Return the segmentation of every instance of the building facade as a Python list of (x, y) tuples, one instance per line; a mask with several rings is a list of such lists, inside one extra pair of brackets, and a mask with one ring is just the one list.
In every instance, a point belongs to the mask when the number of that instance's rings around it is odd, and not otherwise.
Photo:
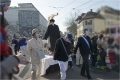
[(120, 10), (116, 10), (107, 6), (103, 6), (105, 7), (101, 7), (100, 10), (99, 8), (97, 12), (103, 17), (105, 18), (105, 28), (107, 28), (111, 26), (120, 24)]
[(118, 24), (120, 24), (120, 13), (119, 15), (120, 11), (116, 10), (113, 9), (105, 6), (106, 7), (103, 7), (96, 12), (92, 12), (92, 8), (89, 12), (85, 13), (83, 13), (79, 16), (78, 17), (76, 20), (77, 22), (77, 36), (82, 35), (82, 30), (86, 28), (88, 28), (90, 32), (90, 36), (91, 36), (95, 33), (99, 33), (100, 31), (105, 29), (111, 26)]
[(96, 12), (92, 12), (92, 10), (88, 11), (90, 12), (84, 13), (75, 20), (78, 22), (77, 27), (77, 36), (82, 35), (83, 29), (88, 28), (90, 33), (90, 36), (92, 36), (94, 32), (95, 33), (100, 31), (100, 29), (104, 29), (105, 23), (104, 25), (105, 19), (97, 13)]
[(37, 28), (41, 31), (41, 35), (44, 35), (47, 28), (47, 21), (40, 12), (36, 9), (32, 3), (22, 3), (17, 5), (19, 6), (17, 7), (9, 7), (9, 9), (6, 13), (5, 11), (5, 16), (9, 23), (11, 24), (9, 25), (15, 28), (15, 31), (12, 31), (14, 35), (15, 34), (17, 37), (19, 33), (21, 37), (22, 36), (25, 36), (30, 37), (31, 35), (31, 31), (33, 28)]

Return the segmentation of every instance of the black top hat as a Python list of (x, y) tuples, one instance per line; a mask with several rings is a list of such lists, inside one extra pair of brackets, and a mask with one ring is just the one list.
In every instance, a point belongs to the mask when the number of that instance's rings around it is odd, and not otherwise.
[(51, 19), (50, 22), (55, 22), (55, 20), (53, 19)]

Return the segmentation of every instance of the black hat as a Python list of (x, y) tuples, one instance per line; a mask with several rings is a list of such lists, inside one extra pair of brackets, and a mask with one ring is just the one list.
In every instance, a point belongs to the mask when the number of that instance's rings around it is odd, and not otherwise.
[(51, 19), (50, 22), (55, 22), (55, 20), (53, 19)]

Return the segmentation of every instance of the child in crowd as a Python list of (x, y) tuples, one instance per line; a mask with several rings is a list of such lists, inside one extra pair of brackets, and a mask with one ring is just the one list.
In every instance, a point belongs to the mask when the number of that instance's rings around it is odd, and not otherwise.
[(106, 59), (105, 63), (106, 61), (108, 71), (111, 71), (112, 69), (112, 67), (114, 63), (115, 58), (114, 53), (110, 46), (109, 47), (107, 50), (107, 54)]
[(105, 52), (103, 48), (102, 49), (101, 45), (99, 45), (97, 46), (98, 50), (97, 61), (97, 68), (103, 70), (104, 70), (105, 64), (105, 60), (104, 62), (105, 58)]

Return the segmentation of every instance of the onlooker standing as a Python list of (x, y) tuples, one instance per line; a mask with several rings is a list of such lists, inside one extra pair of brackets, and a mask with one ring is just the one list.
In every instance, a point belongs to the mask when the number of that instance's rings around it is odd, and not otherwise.
[(10, 80), (12, 77), (13, 72), (13, 68), (20, 62), (25, 61), (26, 63), (26, 58), (21, 55), (17, 57), (18, 56), (11, 56), (9, 55), (13, 52), (10, 51), (9, 53), (9, 47), (11, 49), (9, 46), (9, 40), (7, 36), (7, 32), (6, 32), (5, 28), (9, 25), (7, 21), (4, 17), (4, 12), (7, 11), (11, 3), (11, 0), (0, 0), (0, 12), (2, 12), (2, 15), (0, 15), (0, 49), (1, 47), (0, 52), (0, 79), (3, 80)]
[(17, 55), (18, 48), (19, 46), (18, 45), (18, 41), (16, 40), (15, 39), (14, 44), (15, 44), (14, 49), (15, 54)]
[[(81, 74), (83, 76), (88, 77), (88, 79), (92, 79), (89, 72), (89, 53), (90, 55), (92, 51), (93, 54), (91, 43), (91, 41), (89, 35), (88, 37), (89, 33), (88, 29), (84, 29), (83, 31), (83, 35), (80, 37), (78, 39), (77, 45), (76, 45), (74, 53), (76, 54), (76, 53), (79, 47), (79, 49), (83, 59), (83, 65), (82, 63)], [(85, 74), (85, 70), (87, 74), (86, 76)]]
[[(83, 62), (82, 57), (78, 48), (76, 55), (76, 65), (81, 67), (82, 63)], [(75, 40), (74, 45), (74, 49), (77, 43), (77, 40)]]
[(97, 68), (100, 69), (104, 70), (105, 63), (104, 59), (105, 61), (105, 52), (103, 48), (102, 49), (101, 45), (99, 45), (97, 46), (98, 50), (97, 61)]
[(26, 39), (24, 38), (20, 38), (19, 42), (18, 43), (19, 47), (20, 46), (21, 53), (24, 55), (26, 55)]
[(104, 47), (103, 36), (102, 34), (98, 36), (100, 37), (97, 39), (97, 45), (101, 45), (102, 49)]
[(91, 40), (92, 47), (93, 51), (94, 54), (91, 54), (92, 60), (92, 66), (95, 67), (95, 64), (97, 60), (97, 45), (95, 37), (94, 36)]
[(114, 52), (112, 48), (111, 47), (110, 45), (107, 50), (107, 56), (109, 60), (109, 64), (108, 62), (107, 65), (108, 70), (110, 70), (111, 72), (112, 68), (113, 64), (114, 66), (115, 59)]

